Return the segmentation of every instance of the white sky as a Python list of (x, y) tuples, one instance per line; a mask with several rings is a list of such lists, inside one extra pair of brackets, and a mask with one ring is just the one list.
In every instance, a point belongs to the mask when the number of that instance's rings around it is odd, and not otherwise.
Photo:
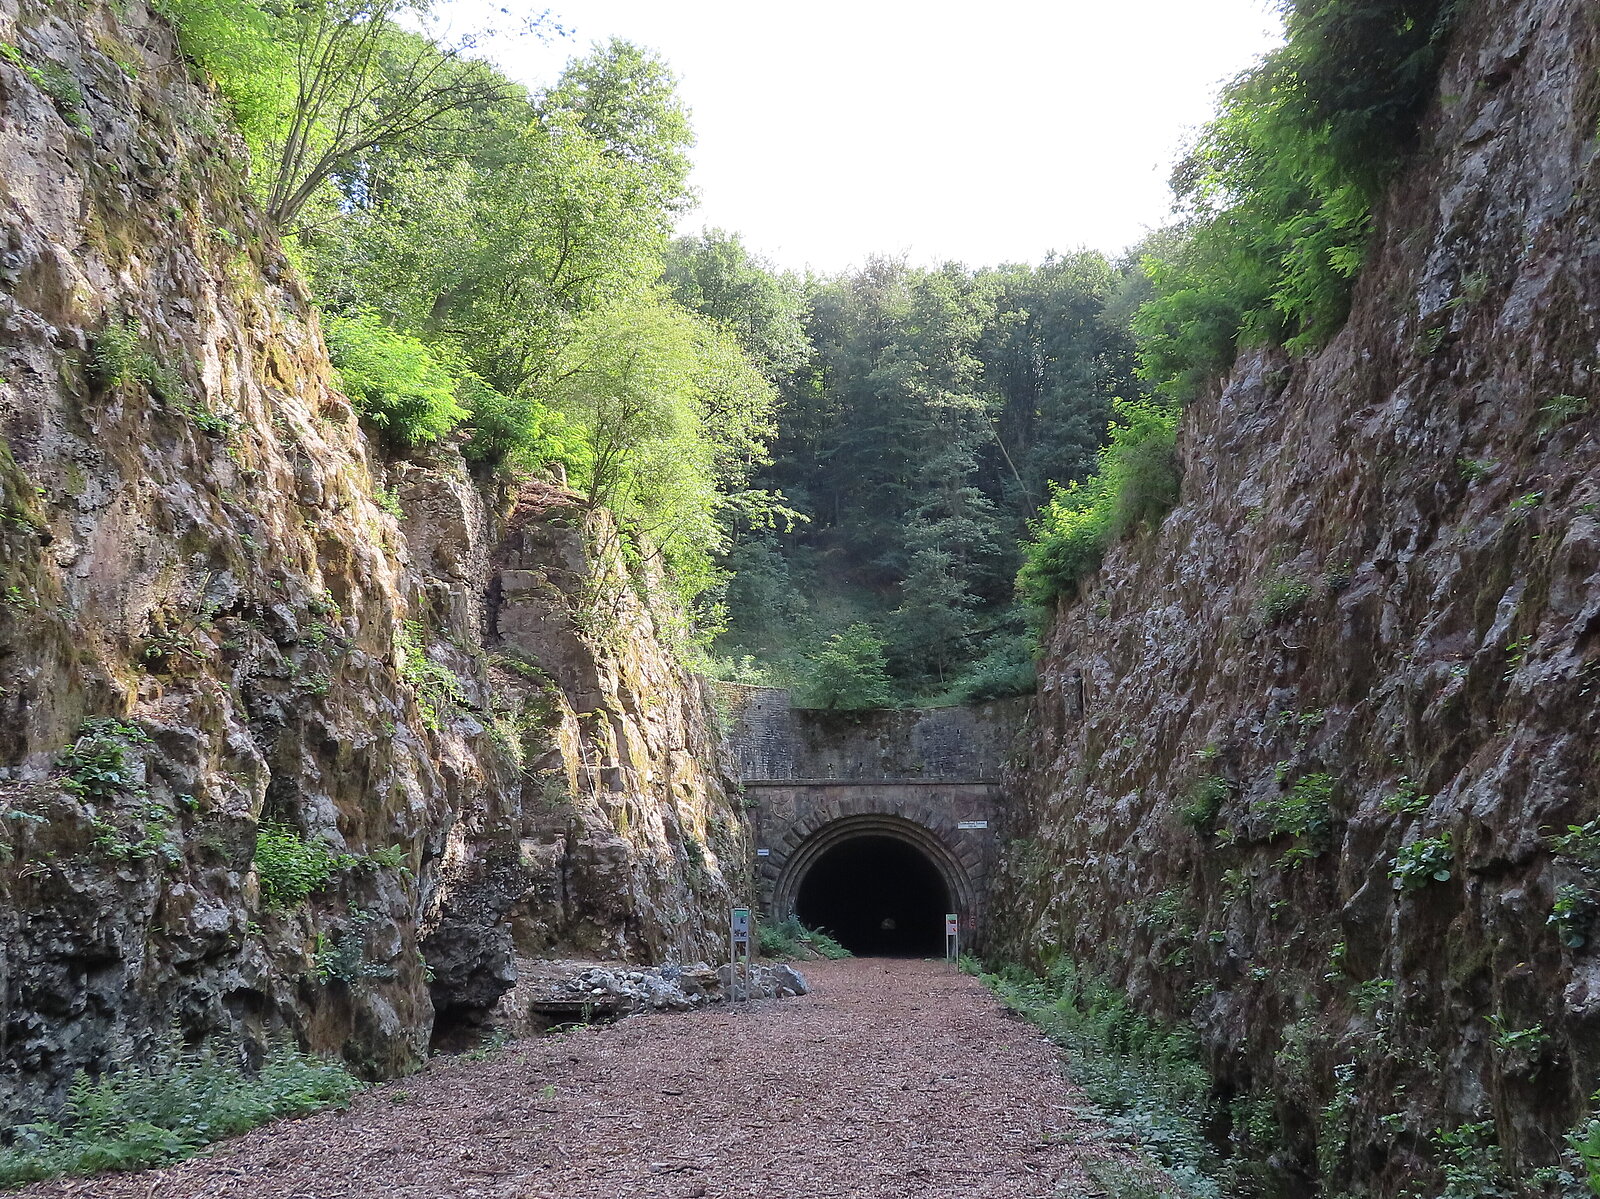
[[(698, 137), (693, 154), (700, 206), (681, 223), (685, 232), (711, 225), (742, 233), (751, 249), (784, 267), (832, 272), (859, 263), (872, 253), (907, 254), (914, 263), (1037, 261), (1050, 251), (1088, 246), (1115, 253), (1164, 221), (1169, 211), (1167, 171), (1189, 133), (1210, 116), (1218, 86), (1281, 38), (1276, 10), (1268, 0), (1000, 0), (957, 5), (944, 0), (810, 0), (804, 4), (725, 0), (538, 0), (572, 35), (544, 46), (530, 38), (500, 41), (493, 56), (517, 79), (534, 86), (551, 82), (567, 59), (614, 35), (658, 50), (676, 73)], [(525, 0), (495, 0), (517, 12)], [(485, 3), (469, 0), (456, 13)]]

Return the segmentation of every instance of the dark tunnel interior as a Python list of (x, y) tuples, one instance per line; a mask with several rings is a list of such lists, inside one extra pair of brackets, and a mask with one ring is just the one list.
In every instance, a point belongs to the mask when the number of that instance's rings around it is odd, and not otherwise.
[(808, 927), (826, 930), (857, 956), (943, 957), (944, 951), (944, 917), (951, 909), (949, 892), (937, 868), (924, 854), (910, 844), (889, 836), (865, 835), (845, 841), (824, 852), (801, 880), (794, 913)]

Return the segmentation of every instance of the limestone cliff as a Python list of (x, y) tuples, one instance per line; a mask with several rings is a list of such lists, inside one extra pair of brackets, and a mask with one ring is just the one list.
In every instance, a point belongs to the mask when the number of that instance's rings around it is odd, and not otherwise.
[[(647, 959), (709, 952), (708, 912), (747, 876), (746, 839), (700, 687), (669, 662), (653, 638), (649, 580), (624, 576), (600, 516), (545, 488), (507, 497), (499, 480), (472, 478), (454, 449), (393, 462), (366, 439), (328, 364), (311, 302), (243, 184), (243, 152), (181, 58), (169, 29), (142, 4), (0, 0), (0, 862), (0, 1110), (26, 1111), (56, 1095), (74, 1070), (133, 1058), (173, 1028), (191, 1042), (219, 1032), (258, 1041), (286, 1034), (380, 1076), (410, 1069), (427, 1049), (436, 1011), (473, 1012), (510, 984), (515, 950), (601, 951)], [(303, 901), (262, 894), (261, 833), (322, 859), (328, 878)], [(605, 602), (610, 619), (579, 620)]]
[(1008, 949), (1038, 962), (1059, 948), (1111, 972), (1149, 1009), (1195, 1024), (1241, 1137), (1246, 1116), (1270, 1114), (1280, 1129), (1265, 1145), (1293, 1177), (1321, 1174), (1328, 1189), (1390, 1195), (1438, 1176), (1433, 1134), (1487, 1121), (1472, 1137), (1499, 1142), (1508, 1176), (1532, 1193), (1531, 1170), (1556, 1161), (1600, 1071), (1600, 932), (1590, 922), (1598, 835), (1550, 839), (1600, 814), (1600, 382), (1595, 375), (1600, 298), (1600, 8), (1583, 0), (1473, 0), (1462, 11), (1421, 150), (1387, 201), (1347, 327), (1312, 358), (1248, 353), (1221, 387), (1189, 408), (1181, 433), (1182, 502), (1157, 531), (1123, 544), (1052, 624), (1023, 762), (1011, 781), (1021, 804), (997, 910), (1011, 909)]

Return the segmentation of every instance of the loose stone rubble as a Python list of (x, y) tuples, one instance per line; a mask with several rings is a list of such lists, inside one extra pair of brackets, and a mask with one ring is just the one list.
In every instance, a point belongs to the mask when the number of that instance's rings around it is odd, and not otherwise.
[[(534, 960), (518, 961), (519, 984), (502, 998), (488, 1022), (495, 1028), (519, 1035), (541, 1031), (561, 1022), (609, 1019), (650, 1011), (684, 1011), (727, 1002), (732, 989), (736, 998), (746, 998), (746, 982), (741, 976), (735, 984), (728, 965), (713, 966), (704, 962), (646, 967), (622, 963)], [(749, 999), (782, 998), (807, 994), (810, 988), (802, 972), (786, 964), (755, 964), (748, 987)]]

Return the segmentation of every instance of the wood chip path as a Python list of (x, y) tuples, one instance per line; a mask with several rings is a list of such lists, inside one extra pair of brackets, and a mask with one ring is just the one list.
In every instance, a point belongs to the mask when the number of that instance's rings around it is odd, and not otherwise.
[(157, 1171), (57, 1182), (27, 1189), (24, 1196), (104, 1196), (131, 1199), (653, 1199), (817, 1199), (849, 1196), (864, 1199), (1086, 1199), (1104, 1192), (1088, 1169), (1094, 1162), (1129, 1161), (1126, 1149), (1101, 1141), (1093, 1119), (1077, 1111), (1084, 1099), (1063, 1079), (1054, 1050), (1032, 1027), (1005, 1012), (979, 982), (939, 963), (860, 959), (806, 964), (812, 995), (725, 1009), (646, 1016), (514, 1044), (485, 1060), (439, 1059), (418, 1076), (377, 1086), (359, 1096), (349, 1111), (278, 1123), (217, 1147), (206, 1157)]

